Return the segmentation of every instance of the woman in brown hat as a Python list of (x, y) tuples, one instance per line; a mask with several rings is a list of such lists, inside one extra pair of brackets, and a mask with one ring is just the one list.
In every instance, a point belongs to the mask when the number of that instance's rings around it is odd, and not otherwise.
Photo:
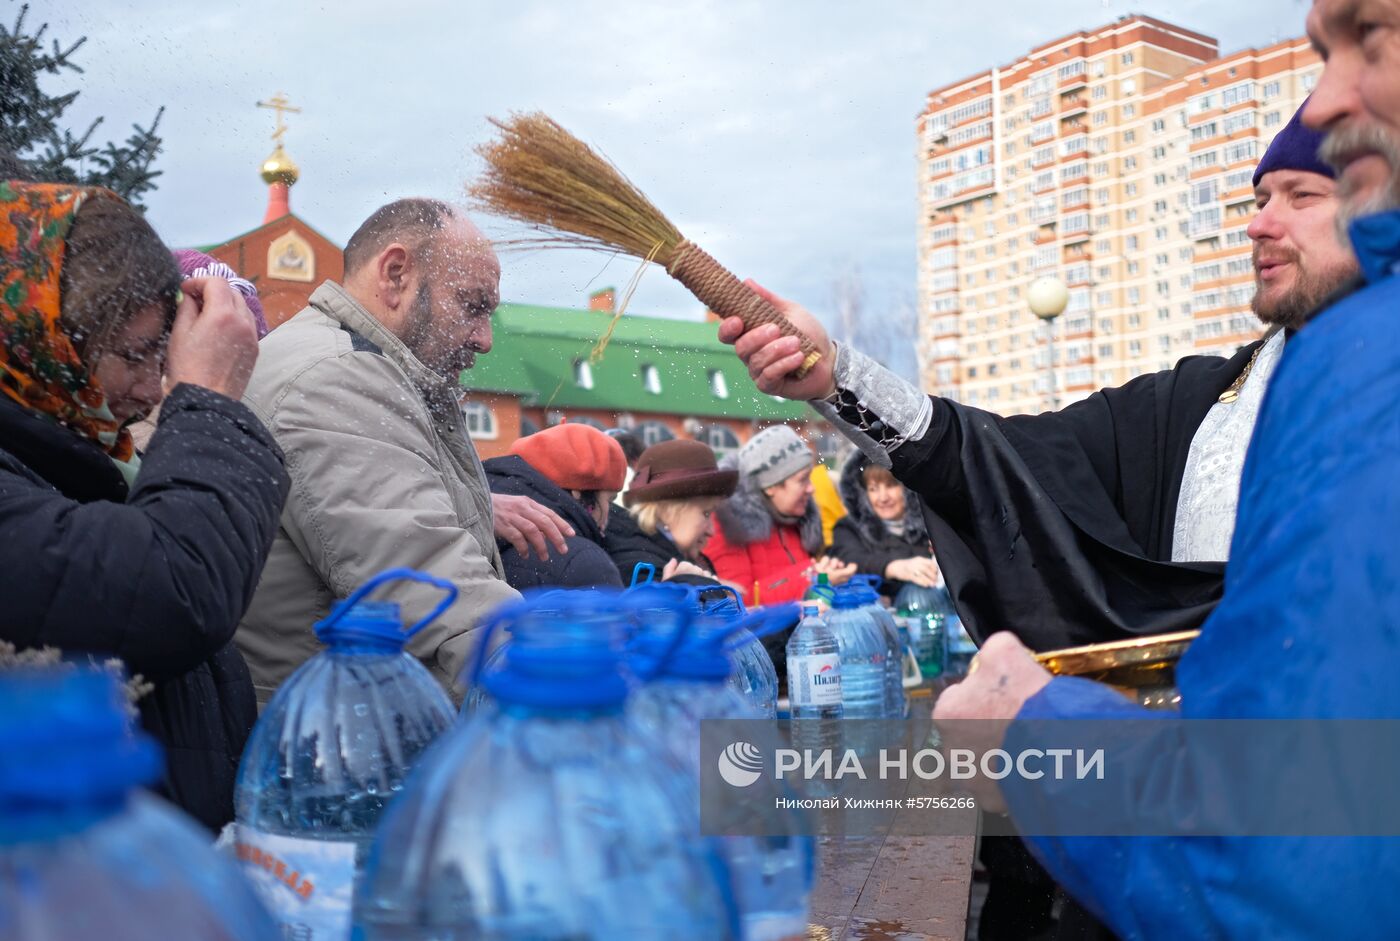
[(622, 575), (624, 584), (629, 583), (639, 562), (655, 566), (658, 578), (701, 584), (714, 584), (713, 567), (703, 555), (704, 546), (714, 532), (713, 513), (737, 488), (738, 472), (719, 469), (713, 452), (704, 444), (691, 440), (672, 440), (651, 446), (638, 459), (635, 474), (622, 500), (627, 510), (610, 514), (603, 544)]

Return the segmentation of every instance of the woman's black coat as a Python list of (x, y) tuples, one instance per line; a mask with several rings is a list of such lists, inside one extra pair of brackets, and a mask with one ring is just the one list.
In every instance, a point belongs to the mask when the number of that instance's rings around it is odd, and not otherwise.
[(243, 746), (256, 718), (256, 701), (247, 668), (231, 638), (254, 592), (275, 533), (288, 486), (282, 454), (267, 431), (247, 407), (201, 387), (180, 385), (164, 400), (156, 433), (130, 489), (112, 461), (93, 443), (0, 395), (0, 574), (5, 586), (0, 637), (22, 649), (49, 646), (66, 653), (118, 658), (156, 687), (137, 703), (142, 724), (162, 745), (166, 754), (165, 795), (212, 830), (232, 819), (234, 781)]
[(871, 462), (857, 450), (847, 462), (842, 472), (838, 489), (848, 514), (835, 524), (829, 554), (847, 563), (856, 563), (858, 573), (876, 575), (884, 579), (880, 592), (894, 599), (906, 583), (885, 577), (885, 571), (890, 562), (916, 557), (929, 558), (934, 555), (922, 514), (922, 505), (919, 496), (907, 490), (903, 534), (895, 535), (876, 514), (867, 496), (862, 475)]

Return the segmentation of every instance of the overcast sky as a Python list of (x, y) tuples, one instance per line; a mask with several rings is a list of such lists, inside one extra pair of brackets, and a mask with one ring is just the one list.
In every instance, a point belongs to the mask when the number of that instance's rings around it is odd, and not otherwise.
[[(30, 8), (59, 38), (90, 37), (77, 59), (87, 72), (49, 85), (83, 90), (73, 117), (106, 114), (105, 134), (117, 137), (164, 105), (160, 188), (148, 201), (151, 219), (170, 245), (215, 243), (259, 225), (267, 198), (257, 168), (270, 150), (273, 115), (253, 103), (283, 90), (305, 113), (290, 116), (286, 146), (303, 171), (291, 199), (296, 213), (341, 245), (373, 207), (403, 194), (458, 198), (478, 167), (471, 148), (487, 136), (486, 115), (542, 109), (613, 159), (681, 229), (731, 268), (828, 316), (834, 280), (843, 270), (860, 269), (874, 310), (913, 301), (915, 288), (915, 120), (928, 90), (1018, 56), (1033, 45), (1139, 11), (1213, 35), (1227, 52), (1302, 34), (1307, 0), (1144, 0), (1132, 7), (1095, 0), (937, 0), (930, 2), (630, 2), (266, 0), (195, 4), (170, 0), (36, 0)], [(555, 251), (503, 257), (504, 300), (579, 307), (589, 289), (627, 283), (636, 263), (599, 255)], [(631, 310), (670, 316), (698, 316), (699, 304), (655, 268), (645, 276)]]

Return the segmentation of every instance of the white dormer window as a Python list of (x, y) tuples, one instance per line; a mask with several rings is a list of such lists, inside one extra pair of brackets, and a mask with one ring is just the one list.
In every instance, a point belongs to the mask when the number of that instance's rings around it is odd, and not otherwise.
[(661, 379), (658, 367), (648, 364), (642, 367), (642, 380), (645, 391), (652, 394), (660, 394), (662, 391)]
[(590, 363), (586, 360), (576, 360), (574, 363), (574, 379), (576, 386), (585, 389), (592, 389), (594, 386), (594, 381)]
[(712, 394), (716, 397), (722, 399), (727, 399), (729, 392), (727, 385), (727, 381), (724, 373), (718, 370), (710, 370), (708, 374), (710, 387)]
[(467, 401), (462, 404), (462, 411), (467, 432), (470, 437), (477, 440), (495, 440), (499, 435), (497, 423), (493, 412), (485, 405), (479, 402)]

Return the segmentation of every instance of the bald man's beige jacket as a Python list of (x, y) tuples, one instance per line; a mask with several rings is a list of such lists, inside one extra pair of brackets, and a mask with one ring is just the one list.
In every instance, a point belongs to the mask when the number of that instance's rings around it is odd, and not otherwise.
[[(459, 601), (444, 616), (409, 641), (408, 648), (457, 699), (462, 690), (453, 688), (473, 648), (472, 631), (483, 614), (518, 594), (506, 584), (493, 533), (490, 495), (481, 463), (464, 425), (456, 387), (430, 370), (335, 282), (326, 281), (310, 297), (309, 306), (264, 337), (244, 400), (270, 429), (284, 452), (292, 487), (271, 552), (252, 603), (235, 637), (248, 663), (261, 705), (301, 663), (321, 649), (312, 625), (327, 615), (331, 605), (384, 569), (405, 565), (452, 581), (460, 591)], [(406, 623), (422, 618), (442, 596), (437, 590), (419, 583), (398, 583), (374, 596), (399, 603)]]

